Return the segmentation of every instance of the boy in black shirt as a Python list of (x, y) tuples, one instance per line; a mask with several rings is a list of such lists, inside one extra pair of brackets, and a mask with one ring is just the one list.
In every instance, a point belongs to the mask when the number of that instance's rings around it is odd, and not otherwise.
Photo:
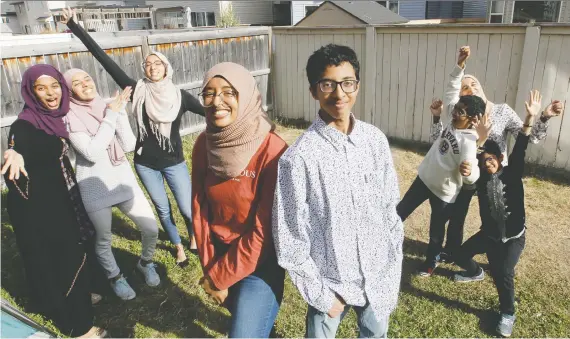
[[(503, 155), (497, 143), (488, 139), (479, 151), (479, 165), (481, 169), (481, 175), (477, 183), (477, 192), (479, 201), (482, 224), (480, 231), (474, 235), (462, 245), (457, 258), (457, 264), (467, 271), (455, 275), (455, 282), (469, 282), (483, 280), (485, 271), (472, 259), (475, 254), (486, 253), (497, 290), (499, 295), (501, 318), (496, 331), (505, 338), (511, 335), (515, 319), (514, 298), (514, 269), (519, 259), (525, 244), (525, 228), (524, 190), (522, 180), (525, 153), (528, 143), (533, 121), (540, 110), (542, 97), (537, 90), (530, 93), (530, 102), (525, 102), (527, 114), (523, 127), (517, 138), (513, 151), (509, 157), (508, 166), (502, 166)], [(487, 136), (480, 133), (479, 140), (485, 140)]]

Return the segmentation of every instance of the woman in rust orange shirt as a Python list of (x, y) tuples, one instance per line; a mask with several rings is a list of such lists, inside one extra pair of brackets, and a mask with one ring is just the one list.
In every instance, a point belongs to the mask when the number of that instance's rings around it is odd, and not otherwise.
[(271, 231), (271, 214), (277, 175), (277, 160), (288, 146), (274, 131), (274, 126), (261, 107), (261, 96), (254, 79), (247, 69), (237, 64), (227, 62), (218, 64), (209, 70), (204, 79), (200, 100), (206, 111), (207, 129), (198, 137), (193, 151), (192, 166), (193, 223), (200, 258), (204, 274), (200, 282), (205, 291), (217, 302), (226, 306), (233, 315), (228, 337), (268, 337), (278, 312), (283, 293), (284, 271), (277, 263)]

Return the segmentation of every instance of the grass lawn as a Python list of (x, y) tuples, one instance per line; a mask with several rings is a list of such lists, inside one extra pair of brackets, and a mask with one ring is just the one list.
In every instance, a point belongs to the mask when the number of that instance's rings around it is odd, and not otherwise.
[[(225, 337), (229, 323), (229, 313), (209, 300), (197, 283), (202, 274), (197, 257), (190, 255), (190, 266), (182, 270), (175, 266), (174, 249), (167, 239), (165, 232), (161, 230), (155, 259), (158, 265), (162, 280), (160, 287), (152, 289), (146, 286), (142, 277), (135, 269), (140, 251), (140, 235), (130, 220), (115, 210), (113, 246), (116, 258), (123, 272), (138, 294), (133, 301), (122, 302), (107, 289), (102, 302), (95, 307), (96, 324), (109, 330), (112, 337)], [(518, 264), (516, 277), (517, 321), (513, 335), (517, 337), (570, 337), (570, 211), (570, 187), (567, 182), (559, 183), (535, 177), (525, 177), (525, 187), (528, 229), (526, 247)], [(454, 283), (450, 278), (459, 269), (452, 265), (441, 265), (432, 278), (420, 278), (413, 275), (417, 265), (423, 261), (428, 239), (429, 219), (429, 207), (426, 201), (405, 223), (404, 264), (399, 304), (390, 321), (389, 337), (490, 337), (497, 320), (498, 296), (488, 273), (484, 281), (467, 285)], [(2, 297), (26, 311), (27, 302), (24, 272), (7, 212), (2, 207), (1, 259)], [(287, 279), (284, 300), (275, 327), (277, 337), (300, 337), (304, 335), (306, 305), (292, 284)], [(423, 157), (422, 152), (392, 147), (393, 155), (399, 177), (401, 193), (404, 194), (416, 176), (417, 168)], [(476, 232), (479, 226), (477, 199), (472, 202), (466, 225), (465, 239)], [(339, 330), (338, 337), (353, 337), (357, 335), (355, 314), (351, 311)], [(291, 143), (303, 130), (279, 126), (278, 133)], [(173, 205), (178, 226), (187, 248), (187, 234), (177, 207)], [(189, 164), (194, 139), (190, 136), (184, 140), (185, 153)], [(31, 314), (34, 319), (54, 330), (53, 326), (37, 315)], [(486, 263), (485, 256), (477, 256), (479, 262)], [(5, 194), (1, 199), (4, 207)]]

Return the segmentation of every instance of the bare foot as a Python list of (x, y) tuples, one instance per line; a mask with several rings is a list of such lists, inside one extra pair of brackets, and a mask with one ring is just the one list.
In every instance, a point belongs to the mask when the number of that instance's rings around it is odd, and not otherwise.
[(194, 236), (192, 236), (190, 243), (190, 249), (191, 251), (195, 251), (197, 250), (197, 246), (196, 241)]
[(176, 244), (177, 252), (177, 260), (176, 258), (177, 263), (179, 263), (184, 262), (187, 258), (186, 254), (185, 253), (184, 248), (182, 244), (178, 244), (177, 246)]
[(79, 338), (105, 338), (107, 334), (107, 331), (99, 327), (93, 326), (88, 332), (83, 335), (78, 337)]

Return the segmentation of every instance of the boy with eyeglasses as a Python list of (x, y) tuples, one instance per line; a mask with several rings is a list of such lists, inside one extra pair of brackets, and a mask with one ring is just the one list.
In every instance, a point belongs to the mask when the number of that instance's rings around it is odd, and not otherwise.
[[(477, 158), (477, 145), (478, 133), (472, 128), (483, 129), (490, 129), (490, 123), (485, 115), (485, 104), (483, 100), (475, 95), (462, 96), (451, 110), (452, 121), (444, 129), (439, 117), (443, 104), (440, 99), (435, 101), (430, 108), (434, 117), (434, 129), (431, 137), (434, 142), (418, 169), (418, 176), (396, 208), (403, 222), (420, 204), (429, 199), (431, 208), (430, 229), (429, 233), (430, 237), (425, 262), (420, 266), (418, 274), (425, 277), (430, 277), (437, 266), (440, 252), (441, 252), (445, 233), (445, 225), (449, 217), (450, 210), (461, 189), (463, 184), (473, 184), (480, 176)], [(483, 115), (482, 121), (477, 117)]]
[(397, 179), (387, 138), (379, 129), (356, 119), (352, 113), (359, 89), (359, 64), (355, 52), (348, 47), (331, 44), (319, 49), (309, 58), (306, 69), (312, 97), (320, 102), (320, 109), (312, 125), (284, 154), (279, 160), (277, 184), (273, 209), (273, 233), (279, 264), (288, 271), (292, 281), (309, 305), (306, 317), (306, 336), (310, 338), (335, 337), (338, 326), (351, 307), (357, 312), (360, 337), (386, 337), (389, 317), (397, 302), (400, 282), (402, 258), (403, 226), (396, 212), (399, 195)]

